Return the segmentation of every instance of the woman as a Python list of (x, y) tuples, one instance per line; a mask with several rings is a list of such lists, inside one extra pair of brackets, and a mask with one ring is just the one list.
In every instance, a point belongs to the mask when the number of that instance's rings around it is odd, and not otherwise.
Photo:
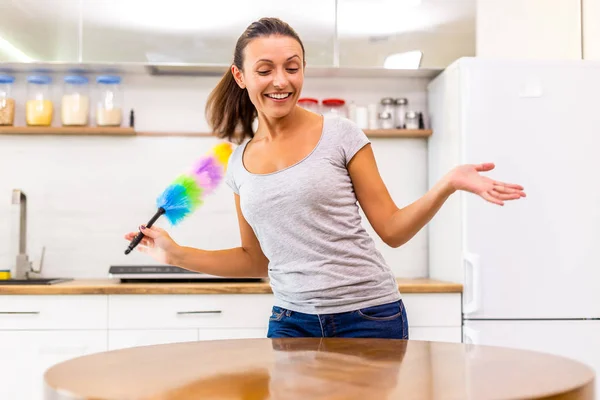
[[(321, 116), (297, 106), (304, 80), (305, 56), (303, 44), (294, 30), (280, 19), (264, 18), (251, 24), (236, 42), (233, 64), (209, 97), (207, 105), (207, 118), (219, 137), (242, 143), (230, 157), (226, 180), (234, 192), (241, 236), (241, 247), (216, 252), (178, 246), (163, 229), (139, 227), (146, 237), (138, 248), (160, 262), (214, 275), (233, 277), (269, 277), (276, 302), (269, 323), (268, 337), (334, 337), (408, 338), (408, 321), (394, 275), (362, 226), (357, 200), (377, 234), (389, 246), (398, 247), (410, 240), (435, 214), (450, 195), (457, 190), (472, 192), (495, 204), (525, 196), (522, 186), (503, 183), (478, 175), (494, 168), (494, 164), (462, 165), (452, 170), (426, 194), (409, 206), (399, 209), (392, 200), (379, 174), (369, 140), (359, 128), (347, 119)], [(251, 126), (256, 117), (259, 123), (255, 133)], [(131, 232), (125, 238), (130, 241), (138, 232)]]

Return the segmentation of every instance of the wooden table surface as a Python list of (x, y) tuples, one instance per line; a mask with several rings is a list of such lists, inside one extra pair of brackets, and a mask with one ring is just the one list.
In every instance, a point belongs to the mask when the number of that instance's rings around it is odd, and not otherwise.
[(541, 353), (496, 347), (437, 342), (372, 339), (303, 339), (253, 339), (192, 342), (130, 348), (80, 357), (52, 366), (45, 375), (47, 399), (133, 399), (176, 400), (189, 399), (298, 400), (342, 399), (365, 400), (404, 399), (592, 399), (594, 394), (594, 373), (592, 369), (576, 361)]

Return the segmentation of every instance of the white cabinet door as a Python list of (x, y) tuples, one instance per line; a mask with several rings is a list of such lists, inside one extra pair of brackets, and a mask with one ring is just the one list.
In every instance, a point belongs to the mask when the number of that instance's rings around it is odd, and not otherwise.
[(216, 340), (237, 339), (260, 338), (266, 338), (267, 334), (268, 328), (249, 328), (245, 329), (199, 329), (199, 340)]
[(107, 347), (107, 331), (18, 331), (13, 331), (0, 331), (0, 382), (0, 399), (39, 400), (43, 398), (43, 375), (48, 368), (57, 363), (80, 356), (105, 351)]
[(108, 304), (109, 310), (109, 329), (184, 329), (215, 328), (219, 329), (228, 328), (258, 328), (267, 327), (273, 304), (273, 296), (269, 294), (207, 294), (205, 295), (110, 295)]
[(198, 340), (198, 333), (196, 329), (154, 329), (152, 330), (110, 330), (108, 334), (108, 346), (109, 350), (113, 350), (132, 347), (153, 345), (183, 342), (190, 342)]
[(461, 327), (409, 327), (409, 340), (435, 341), (448, 342), (461, 343), (462, 339), (462, 331)]
[(462, 323), (461, 306), (461, 293), (410, 293), (408, 294), (402, 294), (402, 299), (406, 310), (409, 327), (460, 327)]
[(468, 343), (516, 348), (548, 353), (566, 357), (582, 362), (594, 368), (597, 375), (600, 375), (600, 321), (594, 320), (531, 320), (527, 321), (465, 321), (463, 332), (463, 343)]

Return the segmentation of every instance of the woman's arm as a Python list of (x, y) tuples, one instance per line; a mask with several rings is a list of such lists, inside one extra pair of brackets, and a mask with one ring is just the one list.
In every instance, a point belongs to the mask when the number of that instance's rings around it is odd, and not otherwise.
[(526, 196), (520, 185), (502, 183), (480, 175), (479, 172), (488, 171), (495, 167), (489, 163), (477, 165), (462, 165), (453, 169), (430, 189), (424, 196), (404, 208), (398, 208), (392, 199), (379, 173), (371, 146), (369, 143), (356, 153), (348, 165), (348, 170), (353, 183), (358, 201), (373, 228), (383, 241), (391, 247), (398, 247), (407, 242), (431, 220), (451, 194), (458, 190), (464, 190), (478, 195), (491, 203), (502, 205), (504, 200), (511, 200)]
[[(160, 262), (181, 267), (190, 270), (217, 276), (232, 277), (266, 277), (268, 273), (268, 260), (263, 253), (259, 243), (252, 229), (241, 213), (239, 197), (236, 193), (235, 201), (238, 217), (241, 239), (241, 247), (222, 250), (203, 250), (195, 248), (180, 246), (171, 239), (167, 232), (162, 229), (154, 227), (142, 229), (145, 237), (137, 248), (141, 251), (147, 253)], [(133, 232), (126, 235), (126, 240), (131, 240), (138, 232)]]

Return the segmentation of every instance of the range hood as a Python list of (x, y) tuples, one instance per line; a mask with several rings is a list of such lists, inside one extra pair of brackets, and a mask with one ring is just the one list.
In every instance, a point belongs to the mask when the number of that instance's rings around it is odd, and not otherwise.
[[(103, 74), (110, 73), (123, 73), (146, 74), (156, 76), (222, 76), (231, 66), (224, 64), (196, 64), (174, 63), (129, 63), (125, 62), (113, 63), (80, 63), (46, 62), (23, 63), (7, 62), (0, 62), (0, 73), (16, 73), (21, 72), (30, 73), (34, 72), (87, 73)], [(357, 78), (417, 78), (432, 79), (441, 73), (444, 69), (389, 69), (373, 67), (350, 67), (306, 66), (306, 77), (334, 77)]]

